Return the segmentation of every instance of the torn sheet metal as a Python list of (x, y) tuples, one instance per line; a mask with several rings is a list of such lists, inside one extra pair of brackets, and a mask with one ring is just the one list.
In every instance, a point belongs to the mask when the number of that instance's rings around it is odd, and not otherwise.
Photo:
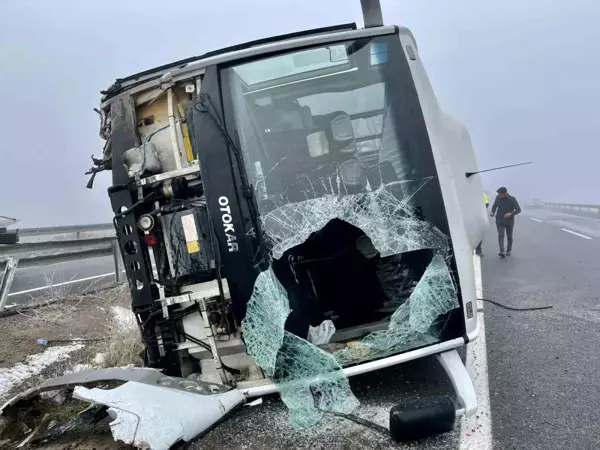
[(155, 385), (131, 381), (111, 390), (89, 389), (79, 386), (75, 387), (73, 396), (77, 399), (108, 406), (108, 414), (114, 419), (110, 424), (111, 431), (115, 440), (134, 445), (140, 449), (167, 450), (174, 444), (181, 441), (187, 442), (208, 430), (236, 407), (242, 404), (246, 398), (240, 391), (234, 390), (219, 394), (206, 395)]
[(257, 278), (242, 327), (248, 352), (273, 380), (290, 411), (292, 422), (296, 427), (302, 428), (314, 425), (322, 416), (324, 411), (350, 413), (358, 404), (341, 369), (343, 366), (390, 355), (413, 347), (437, 342), (440, 330), (435, 330), (434, 324), (440, 316), (459, 306), (453, 279), (445, 260), (449, 252), (449, 238), (433, 225), (417, 216), (414, 210), (408, 203), (414, 192), (400, 201), (384, 186), (375, 191), (353, 195), (339, 196), (331, 195), (282, 206), (262, 217), (264, 234), (272, 249), (272, 256), (278, 259), (289, 249), (301, 244), (333, 219), (340, 219), (362, 230), (382, 257), (423, 249), (432, 249), (435, 255), (410, 297), (392, 315), (388, 329), (370, 334), (354, 346), (329, 354), (305, 340), (283, 330), (290, 311), (287, 293), (270, 267)]

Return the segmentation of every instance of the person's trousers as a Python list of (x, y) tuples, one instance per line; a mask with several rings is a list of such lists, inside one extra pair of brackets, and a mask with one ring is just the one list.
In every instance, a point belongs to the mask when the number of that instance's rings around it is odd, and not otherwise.
[(501, 252), (504, 252), (504, 245), (505, 233), (507, 238), (507, 251), (511, 252), (513, 244), (513, 240), (514, 220), (509, 222), (501, 223), (496, 223), (498, 234), (498, 238), (499, 248)]

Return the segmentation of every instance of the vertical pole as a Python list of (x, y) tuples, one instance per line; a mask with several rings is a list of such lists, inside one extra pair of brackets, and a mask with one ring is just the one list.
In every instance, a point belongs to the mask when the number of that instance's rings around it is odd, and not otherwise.
[(363, 15), (363, 19), (365, 28), (384, 26), (383, 18), (380, 0), (361, 0), (361, 4)]
[(112, 247), (114, 263), (115, 271), (115, 282), (118, 283), (121, 281), (121, 269), (120, 258), (121, 260), (120, 250), (116, 238), (112, 243)]
[(0, 313), (4, 310), (5, 306), (16, 271), (18, 263), (18, 259), (13, 258), (9, 258), (6, 263), (6, 267), (4, 273), (2, 281), (0, 284)]

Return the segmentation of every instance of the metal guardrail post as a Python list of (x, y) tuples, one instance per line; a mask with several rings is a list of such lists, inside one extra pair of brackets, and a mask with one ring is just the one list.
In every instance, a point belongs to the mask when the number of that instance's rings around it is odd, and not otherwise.
[(112, 247), (113, 257), (115, 269), (115, 282), (119, 283), (120, 281), (121, 283), (121, 266), (120, 262), (121, 258), (119, 246), (116, 240), (112, 242)]
[(5, 306), (12, 283), (14, 278), (19, 260), (14, 258), (9, 258), (6, 262), (6, 266), (0, 287), (0, 313), (4, 310)]

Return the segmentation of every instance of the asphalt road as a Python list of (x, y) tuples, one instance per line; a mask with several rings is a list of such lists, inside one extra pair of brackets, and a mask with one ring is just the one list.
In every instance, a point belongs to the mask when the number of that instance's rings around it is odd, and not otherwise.
[(114, 264), (112, 256), (89, 259), (42, 266), (23, 268), (18, 268), (12, 284), (7, 303), (20, 305), (44, 301), (69, 294), (78, 294), (86, 291), (103, 287), (114, 283)]
[[(395, 443), (385, 434), (338, 417), (326, 417), (314, 427), (307, 430), (297, 431), (290, 425), (287, 409), (277, 396), (269, 396), (261, 405), (253, 407), (243, 407), (239, 412), (192, 445), (194, 450), (219, 448), (225, 450), (244, 449), (271, 450), (288, 449), (301, 450), (388, 449), (442, 450), (457, 449), (459, 446), (460, 430), (430, 438), (420, 442), (400, 445)], [(431, 357), (411, 362), (384, 370), (350, 378), (351, 388), (361, 403), (355, 414), (383, 426), (388, 426), (390, 408), (403, 400), (447, 393), (453, 396), (453, 390), (447, 377), (435, 358)]]
[(485, 305), (490, 392), (494, 449), (560, 450), (600, 449), (600, 351), (598, 345), (600, 326), (600, 221), (543, 210), (528, 210), (516, 218), (515, 243), (511, 257), (500, 260), (493, 228), (484, 242), (485, 256), (482, 263), (484, 297), (518, 308), (553, 305), (553, 309), (538, 311), (509, 311), (490, 304)]

